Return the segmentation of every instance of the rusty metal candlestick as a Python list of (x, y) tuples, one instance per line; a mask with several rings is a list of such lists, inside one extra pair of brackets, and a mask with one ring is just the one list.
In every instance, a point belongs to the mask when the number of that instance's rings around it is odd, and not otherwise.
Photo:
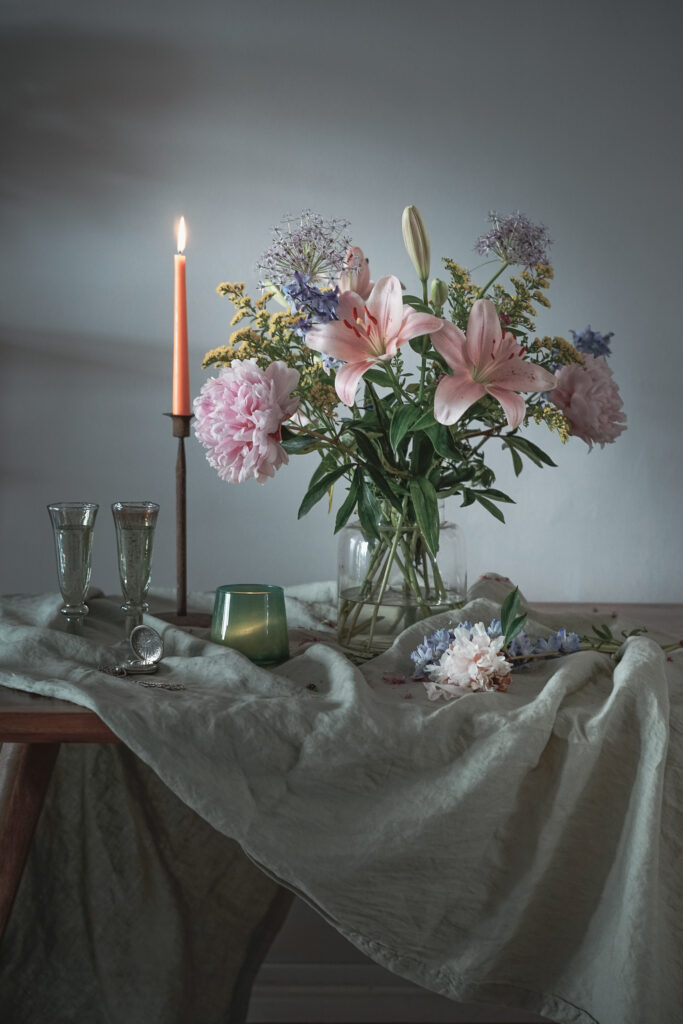
[(193, 626), (205, 628), (210, 626), (211, 616), (204, 614), (187, 614), (187, 513), (186, 463), (185, 456), (184, 439), (190, 435), (190, 426), (192, 414), (186, 415), (166, 413), (172, 419), (172, 436), (178, 438), (178, 447), (176, 461), (176, 565), (176, 613), (161, 614), (157, 617), (179, 626)]

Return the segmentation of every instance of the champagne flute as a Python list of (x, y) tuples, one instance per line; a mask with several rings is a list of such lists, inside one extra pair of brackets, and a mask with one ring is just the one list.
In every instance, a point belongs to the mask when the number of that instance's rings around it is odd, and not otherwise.
[(127, 619), (127, 633), (142, 622), (142, 614), (148, 610), (146, 599), (151, 580), (151, 567), (154, 532), (160, 505), (152, 502), (139, 501), (137, 502), (116, 502), (111, 505), (116, 532), (119, 576), (124, 600), (122, 607)]
[(47, 505), (52, 524), (56, 555), (59, 586), (64, 603), (60, 611), (65, 616), (68, 628), (79, 626), (89, 611), (85, 599), (91, 576), (92, 541), (96, 516), (99, 507), (96, 503), (80, 502), (57, 502)]

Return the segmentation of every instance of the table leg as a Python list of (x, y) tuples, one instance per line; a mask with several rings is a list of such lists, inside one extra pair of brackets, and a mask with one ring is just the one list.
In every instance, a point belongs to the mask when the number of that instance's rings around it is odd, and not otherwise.
[(60, 743), (4, 743), (0, 748), (0, 941), (3, 935), (21, 879), (22, 875), (59, 749)]

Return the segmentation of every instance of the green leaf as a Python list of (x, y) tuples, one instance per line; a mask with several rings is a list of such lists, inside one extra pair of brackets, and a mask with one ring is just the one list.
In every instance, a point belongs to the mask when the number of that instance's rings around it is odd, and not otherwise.
[(396, 453), (400, 444), (410, 429), (412, 424), (420, 415), (420, 410), (416, 407), (412, 405), (405, 405), (399, 407), (392, 417), (389, 434), (389, 438), (392, 449)]
[(525, 438), (515, 435), (505, 435), (505, 441), (511, 446), (519, 450), (538, 466), (544, 465), (552, 467), (556, 467), (554, 461), (540, 448), (532, 442)]
[(523, 614), (511, 622), (508, 630), (505, 634), (505, 644), (509, 643), (522, 629), (527, 619), (527, 614)]
[(501, 510), (491, 501), (478, 492), (471, 492), (475, 500), (480, 504), (492, 515), (501, 522), (505, 524), (505, 519)]
[(427, 430), (437, 425), (435, 418), (431, 409), (427, 409), (415, 422), (412, 428), (414, 431), (423, 430)]
[(309, 482), (309, 487), (321, 479), (335, 468), (337, 464), (336, 458), (334, 454), (328, 452), (322, 459), (312, 476)]
[(402, 297), (404, 305), (408, 305), (420, 312), (431, 314), (433, 315), (432, 309), (424, 301), (424, 300), (416, 296), (404, 293)]
[(368, 464), (365, 468), (368, 474), (371, 478), (377, 489), (391, 504), (399, 513), (402, 509), (402, 502), (392, 487), (388, 479), (383, 472)]
[(419, 478), (426, 475), (430, 467), (432, 460), (432, 446), (429, 437), (423, 432), (413, 432), (413, 443), (411, 459), (411, 469), (414, 475)]
[(310, 484), (298, 510), (298, 519), (301, 519), (324, 495), (329, 489), (348, 469), (347, 465), (337, 466), (337, 468), (320, 479)]
[(362, 431), (353, 432), (354, 434), (357, 446), (365, 461), (369, 465), (380, 471), (382, 470), (382, 465), (381, 456), (378, 448), (376, 448), (372, 440)]
[(304, 454), (315, 450), (317, 445), (317, 440), (309, 435), (301, 434), (291, 434), (285, 437), (285, 428), (283, 428), (281, 444), (284, 450), (289, 454)]
[(512, 459), (514, 471), (517, 478), (521, 473), (523, 469), (523, 462), (520, 455), (513, 447), (509, 447), (509, 449)]
[(378, 524), (381, 511), (379, 504), (375, 498), (366, 480), (363, 477), (361, 484), (358, 497), (358, 514), (361, 525), (366, 535), (375, 539), (379, 540)]
[(439, 515), (437, 494), (432, 484), (426, 478), (420, 477), (410, 481), (410, 494), (415, 513), (417, 525), (431, 554), (435, 557), (438, 551), (439, 543)]
[(506, 634), (508, 628), (514, 619), (518, 616), (520, 600), (519, 587), (515, 587), (507, 596), (502, 603), (500, 616), (501, 626), (504, 634)]
[(513, 499), (501, 491), (493, 488), (486, 488), (484, 489), (480, 489), (475, 493), (477, 493), (493, 500), (508, 503), (515, 503), (514, 499)]
[(375, 385), (386, 387), (391, 386), (391, 383), (385, 371), (380, 369), (373, 368), (369, 370), (363, 375), (363, 379)]
[(356, 468), (346, 497), (339, 509), (336, 517), (334, 533), (336, 534), (347, 522), (355, 508), (362, 480), (362, 473)]

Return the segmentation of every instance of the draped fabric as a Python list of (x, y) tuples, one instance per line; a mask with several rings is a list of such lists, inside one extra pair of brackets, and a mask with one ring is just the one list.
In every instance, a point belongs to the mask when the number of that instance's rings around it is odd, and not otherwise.
[[(117, 627), (116, 602), (95, 596), (83, 637), (69, 636), (57, 627), (59, 597), (5, 598), (0, 608), (0, 683), (70, 700), (95, 710), (131, 751), (70, 750), (70, 782), (53, 786), (50, 820), (42, 821), (33, 870), (20, 895), (0, 963), (0, 1017), (9, 1021), (2, 1004), (58, 952), (61, 971), (73, 973), (72, 993), (81, 971), (104, 992), (124, 991), (131, 965), (145, 973), (151, 1011), (139, 1018), (174, 1024), (189, 1018), (163, 1002), (200, 998), (215, 1006), (227, 997), (221, 986), (221, 916), (230, 922), (233, 839), (264, 874), (302, 896), (358, 948), (389, 969), (453, 1000), (489, 1002), (525, 1008), (566, 1024), (672, 1024), (683, 1005), (682, 847), (683, 671), (648, 636), (628, 639), (617, 658), (585, 651), (516, 671), (508, 693), (472, 693), (450, 702), (429, 702), (421, 684), (410, 681), (410, 652), (428, 631), (453, 619), (444, 615), (410, 628), (386, 654), (359, 669), (331, 643), (332, 587), (321, 583), (288, 592), (292, 660), (272, 671), (258, 669), (237, 653), (149, 618), (164, 633), (165, 655), (157, 680), (183, 684), (183, 690), (152, 689), (96, 671)], [(53, 897), (71, 904), (76, 955), (65, 960), (55, 933), (31, 945), (31, 918)], [(499, 613), (504, 585), (484, 579), (455, 618), (488, 621)], [(114, 892), (121, 836), (127, 857), (137, 854), (137, 893)], [(67, 820), (86, 851), (73, 878), (59, 837)], [(582, 630), (588, 621), (541, 620), (531, 612), (530, 631), (562, 625)], [(104, 830), (98, 819), (108, 799), (117, 805)], [(151, 948), (143, 930), (156, 927), (160, 938)], [(207, 856), (197, 878), (197, 848)], [(100, 1020), (71, 1014), (50, 1020)], [(208, 1008), (201, 1021), (222, 1020)], [(235, 881), (234, 900), (248, 885)]]

